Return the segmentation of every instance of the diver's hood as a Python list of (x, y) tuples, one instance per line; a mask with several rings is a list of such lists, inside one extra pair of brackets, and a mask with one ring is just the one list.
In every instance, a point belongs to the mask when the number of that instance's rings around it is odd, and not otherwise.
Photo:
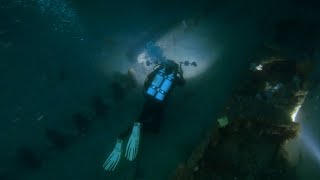
[(179, 68), (179, 65), (175, 62), (172, 60), (167, 59), (165, 63), (163, 63), (164, 68), (165, 66), (165, 72), (166, 70), (165, 74), (177, 73)]

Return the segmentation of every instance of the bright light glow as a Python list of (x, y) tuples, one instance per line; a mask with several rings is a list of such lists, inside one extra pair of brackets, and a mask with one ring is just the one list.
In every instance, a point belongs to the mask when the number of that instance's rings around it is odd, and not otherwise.
[(135, 74), (135, 75), (137, 82), (141, 85), (143, 84), (145, 79), (147, 75), (153, 71), (154, 66), (153, 64), (149, 66), (146, 65), (146, 61), (148, 60), (148, 56), (146, 52), (144, 50), (142, 53), (138, 55), (137, 60), (138, 64), (134, 65), (133, 70), (134, 68)]
[[(183, 22), (177, 26), (157, 40), (155, 43), (158, 46), (162, 48), (165, 57), (169, 59), (173, 60), (177, 63), (184, 62), (184, 61), (195, 62), (197, 65), (197, 67), (191, 66), (181, 66), (184, 72), (184, 76), (187, 80), (189, 78), (195, 77), (205, 72), (210, 65), (215, 62), (217, 56), (217, 52), (212, 51), (213, 45), (207, 40), (207, 36), (203, 33), (196, 29), (196, 28), (189, 32), (185, 32), (186, 26)], [(143, 73), (147, 73), (152, 71), (153, 65), (149, 66), (146, 66), (147, 57), (146, 52), (141, 52), (137, 58), (137, 63), (141, 64)]]
[(215, 62), (217, 57), (217, 53), (214, 49), (214, 45), (207, 41), (207, 37), (200, 32), (195, 31), (186, 33), (184, 31), (185, 28), (182, 24), (168, 33), (158, 40), (158, 45), (162, 48), (164, 52), (164, 56), (177, 62), (182, 62), (186, 61), (193, 62), (193, 61), (197, 63), (197, 67), (189, 66), (183, 66), (184, 74), (184, 78), (190, 78), (195, 77), (205, 72), (210, 65)]
[(144, 51), (140, 54), (139, 54), (137, 58), (139, 64), (140, 63), (145, 63), (147, 60), (147, 56), (145, 51)]
[(255, 68), (256, 70), (261, 71), (263, 67), (263, 65), (261, 64), (257, 65)]
[(293, 113), (291, 114), (291, 118), (294, 123), (296, 120), (297, 113), (298, 113), (301, 107), (301, 105), (297, 105), (299, 106), (295, 107)]
[[(188, 61), (190, 62), (194, 62), (198, 65), (196, 67), (191, 65), (188, 66), (182, 65), (184, 76), (187, 79), (198, 77), (202, 75), (216, 62), (220, 45), (216, 45), (212, 40), (207, 37), (212, 36), (211, 31), (210, 32), (202, 26), (192, 27), (192, 30), (186, 30), (189, 26), (182, 22), (170, 30), (165, 34), (155, 41), (155, 45), (160, 47), (162, 49), (164, 57), (173, 60), (177, 63)], [(119, 51), (117, 50), (111, 53), (106, 51), (99, 54), (101, 61), (97, 63), (97, 67), (100, 68), (103, 73), (108, 75), (115, 71), (119, 71), (126, 74), (129, 68), (134, 73), (137, 81), (140, 85), (143, 85), (144, 81), (148, 74), (152, 72), (154, 67), (154, 63), (147, 67), (146, 62), (149, 57), (146, 50), (141, 50), (138, 54), (134, 63), (132, 61), (128, 61), (126, 54), (121, 51), (124, 48), (120, 48)], [(105, 59), (117, 59), (117, 61), (108, 61)]]
[(256, 63), (252, 63), (250, 66), (250, 70), (255, 71), (262, 71), (263, 67), (263, 65), (262, 64), (258, 64), (258, 66)]
[[(305, 124), (303, 127), (302, 125), (302, 130), (300, 134), (300, 142), (304, 145), (304, 149), (309, 152), (310, 156), (311, 156), (313, 161), (316, 162), (320, 167), (320, 145), (318, 140), (317, 139), (318, 136), (316, 134), (312, 134), (312, 132), (317, 132), (317, 127), (309, 129)], [(293, 121), (297, 120), (296, 119), (296, 116), (303, 103), (308, 92), (303, 92), (305, 95), (303, 99), (295, 109), (291, 116)]]
[[(288, 157), (291, 163), (300, 163), (302, 153), (306, 153), (312, 159), (308, 159), (316, 163), (320, 166), (320, 145), (318, 140), (319, 134), (313, 134), (312, 132), (318, 133), (317, 132), (317, 128), (309, 127), (308, 129), (308, 125), (303, 125), (302, 128), (301, 132), (299, 133), (299, 137), (290, 140), (286, 143), (286, 147), (288, 152)], [(307, 123), (306, 121), (302, 123)], [(309, 162), (307, 163), (312, 163), (310, 162)]]
[(294, 109), (292, 113), (291, 114), (291, 118), (293, 122), (296, 122), (296, 117), (302, 105), (303, 104), (308, 93), (309, 92), (302, 92), (302, 94), (304, 97), (303, 98), (297, 105)]

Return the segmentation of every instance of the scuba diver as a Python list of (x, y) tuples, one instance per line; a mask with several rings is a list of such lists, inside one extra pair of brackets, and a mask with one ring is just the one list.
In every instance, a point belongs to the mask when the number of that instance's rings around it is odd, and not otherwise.
[(104, 163), (102, 167), (108, 171), (113, 171), (118, 164), (121, 157), (124, 138), (130, 135), (126, 148), (125, 156), (129, 161), (133, 161), (137, 157), (140, 140), (140, 134), (141, 128), (144, 132), (159, 133), (160, 125), (164, 115), (164, 109), (167, 103), (170, 94), (176, 85), (181, 86), (185, 85), (185, 80), (183, 76), (183, 71), (180, 65), (176, 63), (172, 60), (164, 59), (162, 63), (155, 66), (153, 71), (146, 77), (144, 84), (144, 88), (145, 102), (139, 117), (134, 123), (133, 128), (129, 127), (127, 130), (120, 134), (118, 138), (115, 146), (113, 150)]

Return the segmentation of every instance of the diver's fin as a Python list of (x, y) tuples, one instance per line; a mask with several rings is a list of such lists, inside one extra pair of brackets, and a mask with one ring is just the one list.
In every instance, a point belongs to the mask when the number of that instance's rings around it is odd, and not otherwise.
[(122, 146), (123, 140), (119, 139), (117, 139), (117, 142), (112, 152), (108, 157), (104, 164), (102, 166), (105, 170), (109, 171), (113, 171), (118, 164), (121, 157), (122, 151)]
[(140, 130), (141, 124), (139, 122), (135, 122), (133, 127), (132, 132), (127, 145), (126, 149), (126, 153), (125, 155), (126, 157), (129, 161), (133, 161), (136, 157), (138, 153), (139, 146), (140, 140)]

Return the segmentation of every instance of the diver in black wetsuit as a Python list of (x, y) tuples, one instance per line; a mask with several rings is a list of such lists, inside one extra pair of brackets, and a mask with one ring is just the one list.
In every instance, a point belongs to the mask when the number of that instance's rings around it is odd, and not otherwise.
[[(168, 60), (168, 62), (164, 64), (160, 65), (152, 72), (146, 77), (144, 84), (144, 88), (145, 102), (137, 122), (140, 122), (143, 127), (142, 129), (144, 132), (159, 133), (160, 126), (164, 116), (164, 110), (167, 103), (169, 97), (175, 86), (182, 86), (185, 84), (185, 80), (183, 76), (183, 72), (180, 66), (172, 60)], [(162, 88), (168, 88), (167, 92), (163, 89), (162, 91), (156, 84), (157, 83), (161, 84), (161, 79), (157, 78), (168, 77), (172, 75), (171, 83), (170, 87), (164, 87)], [(120, 138), (123, 138), (129, 135), (125, 132), (120, 135)]]
[(160, 125), (163, 119), (165, 106), (166, 106), (169, 96), (175, 86), (182, 86), (185, 84), (185, 80), (183, 76), (183, 72), (180, 63), (180, 66), (172, 60), (168, 60), (166, 59), (164, 63), (157, 66), (154, 71), (149, 74), (146, 78), (144, 84), (144, 88), (145, 102), (139, 117), (135, 122), (131, 133), (131, 127), (119, 135), (117, 142), (113, 151), (109, 156), (103, 165), (103, 169), (112, 171), (117, 165), (120, 159), (122, 151), (122, 147), (123, 139), (131, 134), (126, 149), (126, 155), (127, 159), (131, 161), (135, 159), (137, 155), (138, 151), (140, 136), (140, 129), (142, 128), (144, 132), (159, 133)]

